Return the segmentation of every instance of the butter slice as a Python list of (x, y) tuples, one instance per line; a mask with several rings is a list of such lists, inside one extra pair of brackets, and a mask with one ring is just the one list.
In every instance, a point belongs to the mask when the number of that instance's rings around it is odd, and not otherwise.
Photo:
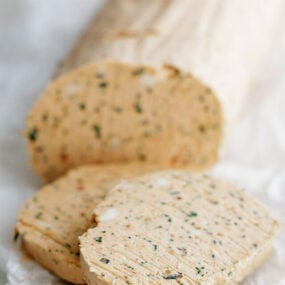
[(271, 216), (266, 208), (250, 195), (233, 186), (204, 174), (195, 174), (188, 171), (164, 171), (124, 181), (117, 185), (94, 210), (97, 226), (90, 229), (80, 237), (81, 263), (86, 282), (90, 285), (100, 284), (143, 284), (236, 284), (244, 279), (250, 273), (265, 259), (272, 249), (272, 242), (278, 230), (278, 224)]
[(109, 190), (119, 182), (121, 178), (129, 178), (135, 175), (142, 175), (144, 171), (151, 170), (152, 166), (143, 166), (139, 164), (123, 165), (86, 166), (72, 171), (62, 178), (44, 187), (33, 196), (22, 208), (19, 214), (16, 230), (21, 238), (23, 246), (26, 252), (45, 268), (54, 273), (63, 279), (73, 283), (80, 284), (84, 283), (83, 277), (80, 266), (78, 238), (94, 221), (92, 218), (92, 212), (97, 203), (101, 201)]

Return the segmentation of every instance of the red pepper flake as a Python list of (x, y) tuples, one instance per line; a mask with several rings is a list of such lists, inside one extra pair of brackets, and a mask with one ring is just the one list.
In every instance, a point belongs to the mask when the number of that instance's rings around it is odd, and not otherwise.
[(64, 152), (60, 154), (60, 159), (62, 163), (67, 163), (69, 159), (69, 156), (65, 153)]

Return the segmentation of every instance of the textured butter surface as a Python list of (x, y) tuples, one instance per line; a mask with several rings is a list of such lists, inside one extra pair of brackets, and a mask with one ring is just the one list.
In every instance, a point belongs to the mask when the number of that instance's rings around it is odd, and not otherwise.
[(71, 168), (89, 163), (134, 161), (155, 163), (174, 166), (185, 165), (195, 169), (202, 169), (213, 164), (217, 158), (222, 132), (222, 111), (219, 101), (210, 89), (188, 74), (184, 74), (170, 66), (158, 69), (137, 65), (132, 65), (116, 62), (102, 62), (82, 67), (61, 77), (49, 85), (29, 114), (26, 133), (33, 167), (40, 176), (46, 180), (51, 180), (64, 173)]
[(258, 265), (262, 262), (271, 250), (272, 240), (278, 228), (277, 222), (271, 217), (266, 209), (256, 200), (237, 188), (203, 174), (196, 174), (186, 171), (168, 171), (148, 175), (143, 177), (122, 182), (113, 189), (94, 211), (99, 226), (88, 230), (80, 239), (82, 266), (88, 284), (235, 284), (240, 281)]
[(23, 207), (20, 212), (18, 219), (17, 228), (25, 249), (32, 257), (44, 267), (55, 273), (64, 279), (74, 283), (83, 283), (79, 260), (78, 236), (82, 234), (94, 221), (92, 219), (92, 211), (99, 201), (101, 201), (108, 191), (122, 178), (132, 177), (152, 169), (152, 166), (144, 166), (137, 164), (127, 165), (86, 166), (72, 171), (62, 178), (44, 187), (31, 198)]

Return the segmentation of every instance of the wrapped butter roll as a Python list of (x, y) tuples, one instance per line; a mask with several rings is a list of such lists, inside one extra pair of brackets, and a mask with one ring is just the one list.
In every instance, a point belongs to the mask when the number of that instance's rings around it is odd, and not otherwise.
[(27, 136), (32, 157), (32, 164), (37, 173), (46, 180), (52, 180), (73, 167), (88, 163), (97, 163), (138, 160), (175, 167), (188, 167), (192, 169), (204, 169), (212, 165), (217, 160), (223, 136), (236, 118), (270, 42), (270, 37), (273, 33), (283, 1), (260, 1), (176, 0), (110, 0), (87, 30), (84, 36), (63, 63), (56, 75), (55, 79), (46, 89), (30, 113), (27, 126)]

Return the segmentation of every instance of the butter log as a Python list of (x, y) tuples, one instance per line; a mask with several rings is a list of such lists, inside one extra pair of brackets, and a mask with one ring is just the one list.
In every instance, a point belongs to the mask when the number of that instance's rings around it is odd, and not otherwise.
[(203, 1), (163, 0), (152, 1), (140, 0), (113, 0), (108, 2), (99, 15), (90, 26), (83, 38), (63, 63), (54, 80), (47, 88), (30, 113), (26, 130), (33, 168), (44, 180), (51, 181), (71, 168), (90, 162), (95, 163), (140, 160), (168, 165), (172, 167), (181, 166), (193, 169), (204, 169), (214, 164), (218, 157), (225, 125), (234, 121), (270, 40), (282, 1), (267, 2), (260, 5), (259, 1), (233, 1), (225, 3), (218, 1)]

